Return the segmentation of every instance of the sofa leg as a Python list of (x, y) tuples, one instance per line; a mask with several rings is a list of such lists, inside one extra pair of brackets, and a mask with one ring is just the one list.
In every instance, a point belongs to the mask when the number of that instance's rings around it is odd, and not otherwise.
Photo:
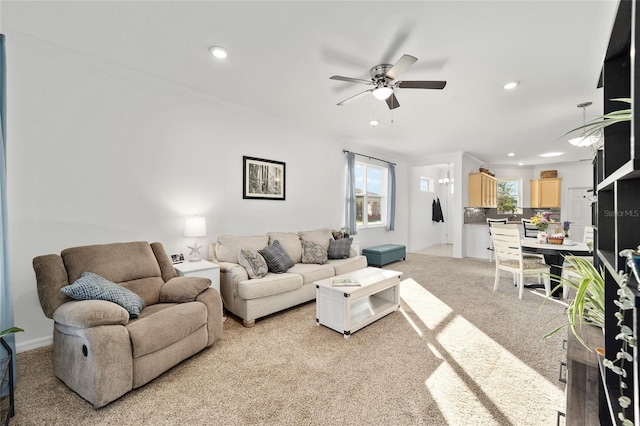
[(255, 325), (255, 320), (243, 320), (243, 326), (247, 327), (247, 328), (251, 327)]

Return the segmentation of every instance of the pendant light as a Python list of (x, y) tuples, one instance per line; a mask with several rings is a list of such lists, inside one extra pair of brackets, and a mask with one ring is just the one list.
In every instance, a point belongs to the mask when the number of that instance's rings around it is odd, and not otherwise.
[[(569, 143), (575, 146), (582, 147), (586, 147), (591, 146), (597, 143), (600, 139), (599, 133), (595, 134), (590, 134), (589, 136), (585, 136), (585, 129), (583, 129), (580, 137), (573, 138), (569, 140)], [(585, 102), (577, 105), (577, 107), (583, 109), (583, 127), (586, 123), (586, 107), (592, 105), (592, 102)]]

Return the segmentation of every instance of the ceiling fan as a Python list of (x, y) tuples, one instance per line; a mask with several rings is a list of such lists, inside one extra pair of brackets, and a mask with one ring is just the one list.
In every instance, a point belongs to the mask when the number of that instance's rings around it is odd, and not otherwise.
[(390, 110), (392, 110), (400, 106), (394, 92), (395, 89), (443, 89), (446, 85), (446, 81), (406, 81), (396, 80), (399, 75), (413, 65), (419, 59), (410, 55), (405, 54), (394, 64), (380, 64), (375, 66), (370, 69), (371, 80), (347, 77), (335, 75), (330, 77), (330, 79), (375, 86), (340, 102), (336, 105), (341, 106), (364, 96), (371, 92), (376, 99), (385, 100)]

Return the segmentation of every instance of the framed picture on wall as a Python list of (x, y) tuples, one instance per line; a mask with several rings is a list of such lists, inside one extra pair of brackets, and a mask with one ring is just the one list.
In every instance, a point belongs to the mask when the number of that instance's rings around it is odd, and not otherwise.
[(285, 163), (271, 160), (243, 156), (243, 199), (256, 199), (285, 200), (285, 189), (286, 183), (285, 178), (286, 174)]

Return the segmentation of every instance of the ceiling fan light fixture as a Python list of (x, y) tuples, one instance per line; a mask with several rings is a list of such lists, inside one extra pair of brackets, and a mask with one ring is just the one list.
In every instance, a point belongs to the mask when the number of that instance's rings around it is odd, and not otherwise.
[(393, 93), (393, 89), (387, 86), (381, 85), (379, 86), (371, 92), (375, 98), (379, 100), (385, 100), (390, 97)]
[(590, 146), (598, 142), (599, 138), (595, 136), (592, 135), (584, 137), (580, 137), (569, 139), (569, 143), (575, 146), (580, 147), (585, 147)]
[(219, 46), (211, 46), (209, 49), (210, 53), (215, 57), (221, 59), (223, 59), (227, 57), (227, 50)]
[[(567, 141), (572, 145), (578, 147), (588, 147), (599, 143), (601, 137), (600, 133), (586, 135), (584, 134), (588, 133), (583, 130), (581, 136), (570, 139)], [(583, 128), (586, 124), (586, 107), (592, 105), (592, 102), (584, 102), (577, 105), (578, 108), (582, 108), (583, 112)]]

